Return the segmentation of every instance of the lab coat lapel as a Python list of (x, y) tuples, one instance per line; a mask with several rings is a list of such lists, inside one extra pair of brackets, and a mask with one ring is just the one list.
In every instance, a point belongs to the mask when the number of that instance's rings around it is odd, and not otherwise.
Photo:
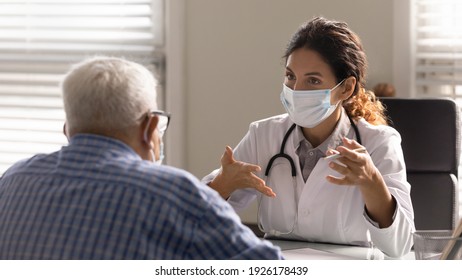
[(316, 197), (323, 186), (324, 188), (327, 182), (325, 177), (328, 175), (328, 170), (331, 170), (328, 166), (328, 161), (321, 158), (317, 163), (311, 173), (304, 185), (303, 191), (301, 192), (300, 199), (303, 197)]

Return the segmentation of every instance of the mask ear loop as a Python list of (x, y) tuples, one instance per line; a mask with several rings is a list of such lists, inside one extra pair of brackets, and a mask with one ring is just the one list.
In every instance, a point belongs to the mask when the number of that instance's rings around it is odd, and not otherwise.
[(149, 118), (148, 116), (148, 121), (146, 125), (146, 127), (143, 134), (143, 138), (146, 143), (148, 143), (150, 149), (151, 161), (154, 162), (156, 161), (155, 156), (155, 154), (153, 150), (154, 148), (152, 144), (148, 139), (148, 132), (149, 128), (152, 118)]
[[(148, 132), (149, 128), (152, 118), (149, 118), (148, 116), (148, 122), (147, 122), (145, 130), (143, 136), (145, 142), (148, 143), (151, 150), (152, 152), (153, 147), (152, 143), (148, 140)], [(154, 157), (153, 158), (154, 160)]]
[[(343, 83), (346, 79), (346, 78), (342, 80), (337, 84), (337, 85), (333, 87), (330, 91), (331, 92), (333, 91)], [(335, 105), (336, 109), (342, 102), (342, 100), (339, 100)]]
[(335, 86), (330, 90), (332, 91), (334, 90), (341, 85), (346, 79), (347, 78), (344, 79), (341, 81)]

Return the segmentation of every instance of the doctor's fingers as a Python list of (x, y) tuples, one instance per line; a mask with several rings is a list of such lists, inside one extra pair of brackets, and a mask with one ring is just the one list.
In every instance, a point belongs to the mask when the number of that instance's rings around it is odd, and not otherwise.
[(343, 136), (342, 141), (344, 145), (344, 146), (350, 149), (354, 149), (364, 147), (356, 141), (357, 140), (346, 138), (348, 137), (344, 137)]
[(327, 176), (327, 180), (332, 183), (340, 185), (353, 185), (357, 186), (364, 185), (369, 185), (373, 182), (373, 178), (372, 174), (374, 173), (370, 165), (365, 165), (353, 164), (348, 166), (344, 166), (336, 163), (332, 163), (328, 166), (343, 176), (341, 178), (333, 176)]
[(342, 155), (338, 160), (343, 163), (342, 159), (343, 160), (349, 160), (351, 161), (360, 163), (365, 161), (367, 156), (368, 156), (367, 151), (355, 151), (351, 149), (347, 148), (343, 146), (339, 146), (337, 149), (338, 152)]
[(332, 162), (329, 163), (329, 167), (335, 171), (342, 175), (345, 175), (342, 177), (338, 177), (331, 175), (326, 176), (326, 180), (331, 183), (338, 185), (352, 185), (352, 181), (350, 178), (355, 176), (352, 172), (349, 166), (332, 161)]
[(225, 165), (231, 164), (235, 162), (234, 156), (233, 155), (233, 151), (231, 147), (230, 146), (226, 146), (225, 150), (221, 158), (221, 162), (222, 166)]
[(339, 152), (337, 150), (329, 148), (326, 152), (326, 156), (334, 155), (335, 154), (339, 154)]
[(259, 177), (253, 174), (247, 178), (248, 182), (244, 185), (247, 185), (247, 187), (250, 187), (255, 189), (265, 195), (271, 197), (275, 197), (276, 195), (270, 187), (266, 186), (265, 181)]
[(333, 161), (329, 163), (329, 167), (339, 173), (343, 175), (346, 175), (351, 172), (350, 168), (346, 165), (337, 163), (338, 162)]
[(367, 170), (367, 166), (345, 159), (342, 159), (342, 163), (333, 162), (329, 163), (329, 167), (337, 172), (345, 177), (340, 178), (333, 176), (328, 176), (328, 180), (329, 182), (341, 185), (355, 185), (362, 181), (367, 177), (366, 170)]
[(354, 185), (354, 182), (347, 176), (345, 176), (341, 178), (330, 175), (326, 176), (327, 181), (328, 181), (331, 183), (338, 185)]
[(362, 177), (367, 174), (371, 164), (373, 165), (372, 161), (369, 156), (363, 155), (361, 155), (365, 157), (360, 160), (356, 161), (351, 160), (348, 158), (344, 157), (337, 159), (340, 163), (336, 163), (332, 166), (334, 166), (336, 171), (343, 175), (348, 175), (354, 178)]
[(276, 195), (271, 188), (265, 185), (262, 187), (260, 187), (256, 188), (256, 190), (269, 197), (273, 197), (272, 198), (276, 197)]
[(244, 172), (259, 172), (261, 171), (261, 167), (257, 165), (246, 163), (242, 162), (242, 166), (241, 167)]

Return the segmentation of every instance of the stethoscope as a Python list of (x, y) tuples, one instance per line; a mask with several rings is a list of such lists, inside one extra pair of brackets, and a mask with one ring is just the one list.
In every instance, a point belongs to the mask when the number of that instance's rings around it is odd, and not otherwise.
[[(281, 158), (285, 158), (290, 164), (294, 188), (295, 188), (296, 184), (296, 172), (295, 163), (291, 156), (284, 152), (287, 140), (293, 131), (296, 127), (296, 125), (294, 122), (287, 131), (284, 137), (280, 147), (280, 152), (271, 157), (265, 170), (265, 178), (269, 177), (271, 169), (275, 160)], [(291, 228), (288, 232), (281, 232), (273, 229), (268, 231), (264, 229), (260, 221), (261, 200), (263, 196), (261, 194), (258, 207), (257, 216), (257, 221), (259, 228), (262, 232), (277, 236), (285, 234), (289, 234), (293, 232), (298, 219), (297, 211), (295, 211), (296, 215), (294, 222)], [(360, 134), (356, 124), (354, 122), (351, 117), (347, 114), (352, 127), (354, 129), (357, 141), (361, 146), (362, 144)], [(297, 202), (295, 191), (294, 192), (294, 201)]]

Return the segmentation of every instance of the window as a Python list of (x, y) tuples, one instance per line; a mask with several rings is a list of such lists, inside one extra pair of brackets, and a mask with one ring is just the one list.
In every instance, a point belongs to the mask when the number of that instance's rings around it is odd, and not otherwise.
[(455, 99), (458, 103), (462, 103), (462, 16), (462, 1), (458, 0), (414, 0), (412, 9), (414, 14), (413, 30), (415, 55), (415, 97), (445, 96)]
[[(164, 9), (162, 0), (127, 0), (123, 1), (111, 0), (31, 0), (27, 1), (1, 1), (0, 6), (0, 176), (12, 163), (35, 154), (55, 151), (67, 142), (62, 132), (64, 117), (59, 83), (71, 64), (93, 55), (103, 55), (118, 56), (139, 62), (159, 74), (160, 87), (158, 92), (162, 93), (164, 50)], [(164, 100), (160, 94), (160, 104)]]
[[(403, 56), (395, 58), (395, 83), (399, 84), (404, 93), (408, 89), (411, 97), (446, 97), (454, 99), (458, 104), (462, 106), (462, 16), (462, 0), (394, 0), (396, 18), (395, 34), (395, 51), (397, 56), (401, 53), (408, 56), (408, 60)], [(462, 217), (462, 180), (459, 174), (459, 216)], [(410, 39), (406, 42), (405, 36), (407, 31), (406, 26), (405, 16), (401, 11), (408, 11)], [(462, 161), (458, 173), (462, 174)], [(408, 62), (410, 64), (409, 68), (404, 65)], [(409, 48), (409, 54), (405, 50)], [(403, 86), (403, 82), (409, 84)]]

